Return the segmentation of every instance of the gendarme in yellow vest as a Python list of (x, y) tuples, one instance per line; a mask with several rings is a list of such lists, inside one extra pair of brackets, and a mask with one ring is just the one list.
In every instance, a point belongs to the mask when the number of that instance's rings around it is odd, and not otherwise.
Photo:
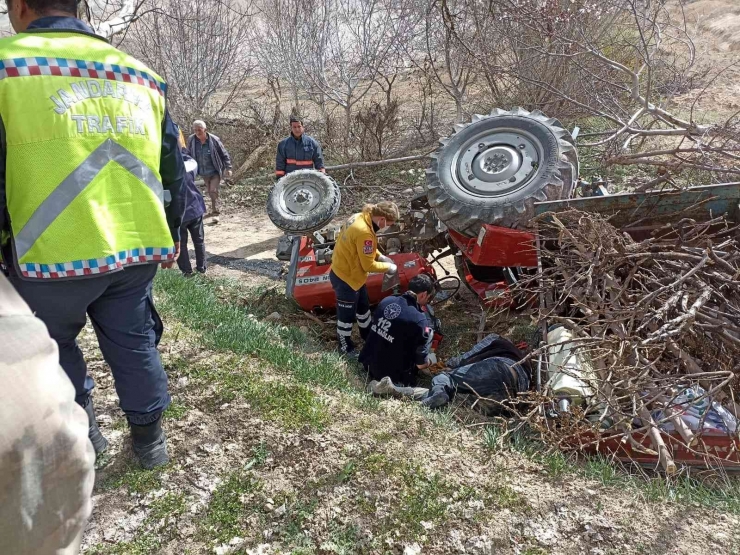
[(4, 125), (6, 149), (6, 197), (12, 232), (13, 250), (19, 271), (24, 278), (62, 278), (95, 275), (120, 269), (125, 265), (173, 259), (174, 247), (163, 207), (164, 193), (159, 172), (166, 86), (163, 80), (138, 61), (97, 38), (76, 31), (25, 32), (0, 41), (0, 116)]

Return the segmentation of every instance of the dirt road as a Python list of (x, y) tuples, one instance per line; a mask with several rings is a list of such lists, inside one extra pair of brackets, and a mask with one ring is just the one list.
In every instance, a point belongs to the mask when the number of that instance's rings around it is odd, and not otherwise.
[[(264, 211), (252, 210), (248, 211), (238, 211), (207, 219), (205, 227), (205, 238), (209, 275), (236, 278), (250, 285), (259, 285), (279, 279), (286, 265), (275, 258), (275, 251), (279, 238), (284, 234), (272, 224)], [(191, 259), (194, 259), (194, 254), (191, 247)]]

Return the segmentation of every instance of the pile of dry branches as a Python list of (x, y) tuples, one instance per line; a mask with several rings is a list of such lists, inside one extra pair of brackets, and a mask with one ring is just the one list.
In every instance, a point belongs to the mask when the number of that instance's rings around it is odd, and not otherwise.
[[(736, 376), (740, 373), (740, 253), (738, 249), (738, 228), (721, 216), (700, 224), (688, 217), (652, 230), (640, 241), (610, 224), (606, 217), (575, 211), (544, 215), (539, 220), (541, 273), (520, 285), (530, 294), (540, 295), (547, 324), (561, 324), (571, 331), (579, 352), (589, 360), (593, 370), (578, 375), (593, 392), (588, 402), (554, 427), (551, 421), (531, 412), (530, 419), (557, 446), (572, 445), (573, 436), (592, 437), (594, 442), (617, 436), (634, 450), (657, 455), (668, 473), (676, 469), (666, 444), (676, 440), (662, 431), (668, 422), (675, 431), (674, 436), (695, 453), (703, 456), (701, 434), (709, 411), (700, 417), (699, 426), (687, 426), (682, 414), (695, 404), (718, 402), (731, 413), (740, 417), (740, 405), (734, 403), (738, 393)], [(697, 393), (687, 405), (685, 394), (690, 390)], [(634, 438), (650, 437), (650, 447)]]

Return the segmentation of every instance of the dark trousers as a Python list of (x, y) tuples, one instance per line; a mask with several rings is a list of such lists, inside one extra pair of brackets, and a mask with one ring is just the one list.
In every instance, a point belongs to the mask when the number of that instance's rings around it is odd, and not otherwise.
[(355, 347), (351, 339), (352, 329), (355, 321), (357, 320), (362, 340), (366, 339), (370, 329), (371, 317), (368, 293), (365, 285), (356, 291), (332, 272), (330, 272), (330, 281), (336, 295), (337, 317), (337, 338), (341, 352), (352, 352)]
[(204, 231), (203, 218), (200, 217), (196, 219), (182, 224), (180, 230), (180, 253), (177, 262), (179, 268), (183, 273), (188, 274), (192, 273), (192, 268), (188, 252), (188, 232), (193, 240), (196, 259), (196, 269), (200, 272), (205, 272), (206, 268), (206, 263), (204, 239)]
[(167, 387), (167, 378), (156, 347), (162, 332), (162, 323), (155, 310), (151, 294), (152, 282), (157, 270), (157, 264), (142, 264), (100, 276), (71, 280), (55, 281), (49, 280), (25, 281), (12, 276), (11, 282), (38, 317), (45, 323), (51, 336), (58, 343), (60, 363), (75, 387), (77, 402), (84, 407), (94, 386), (76, 339), (89, 317), (94, 327), (103, 356), (111, 368), (121, 407), (133, 424), (143, 425), (155, 421), (170, 403)]

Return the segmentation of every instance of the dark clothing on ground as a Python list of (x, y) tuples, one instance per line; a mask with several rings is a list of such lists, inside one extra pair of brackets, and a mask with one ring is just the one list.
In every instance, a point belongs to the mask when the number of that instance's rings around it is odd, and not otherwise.
[(154, 307), (152, 296), (152, 281), (158, 268), (153, 263), (126, 267), (120, 271), (85, 279), (54, 282), (48, 281), (25, 281), (11, 276), (11, 282), (39, 318), (46, 324), (50, 335), (58, 344), (60, 363), (75, 387), (76, 401), (84, 407), (94, 386), (76, 339), (89, 317), (96, 333), (101, 351), (112, 372), (121, 407), (133, 424), (143, 425), (157, 420), (170, 403), (166, 376), (156, 346), (162, 333), (162, 323)]
[(291, 134), (278, 144), (276, 155), (276, 176), (280, 177), (288, 173), (301, 169), (309, 169), (324, 170), (324, 161), (321, 147), (318, 141), (311, 137), (305, 134), (301, 135), (300, 139), (297, 139)]
[(180, 271), (186, 274), (191, 274), (193, 270), (190, 260), (188, 250), (188, 235), (189, 233), (193, 241), (196, 260), (196, 270), (202, 273), (206, 272), (206, 254), (204, 240), (204, 230), (203, 219), (202, 216), (188, 222), (184, 223), (181, 229), (180, 252), (177, 262)]
[(418, 305), (415, 295), (408, 292), (398, 296), (393, 296), (383, 299), (374, 312), (370, 332), (359, 358), (360, 362), (365, 365), (374, 380), (380, 380), (384, 377), (390, 377), (393, 383), (413, 387), (417, 384), (417, 366), (426, 364), (433, 337), (433, 330), (427, 316)]
[(357, 320), (361, 337), (364, 341), (368, 337), (371, 319), (369, 299), (366, 286), (364, 285), (356, 291), (332, 272), (330, 272), (330, 282), (335, 292), (337, 311), (337, 336), (340, 353), (354, 353), (355, 346), (351, 338), (352, 331), (355, 320)]
[(422, 402), (431, 407), (439, 407), (451, 401), (457, 393), (477, 395), (495, 401), (483, 403), (489, 414), (501, 412), (504, 408), (501, 404), (515, 398), (517, 394), (527, 391), (530, 385), (531, 369), (528, 362), (516, 363), (525, 357), (511, 342), (492, 333), (464, 354), (447, 361), (451, 371), (433, 377), (431, 390)]
[[(207, 132), (207, 141), (210, 152), (210, 160), (218, 175), (222, 178), (225, 171), (232, 169), (232, 164), (230, 156), (219, 137)], [(203, 172), (207, 170), (205, 164), (201, 167), (200, 157), (202, 156), (202, 143), (194, 133), (188, 137), (187, 146), (190, 154), (199, 164), (199, 175), (211, 175)]]

